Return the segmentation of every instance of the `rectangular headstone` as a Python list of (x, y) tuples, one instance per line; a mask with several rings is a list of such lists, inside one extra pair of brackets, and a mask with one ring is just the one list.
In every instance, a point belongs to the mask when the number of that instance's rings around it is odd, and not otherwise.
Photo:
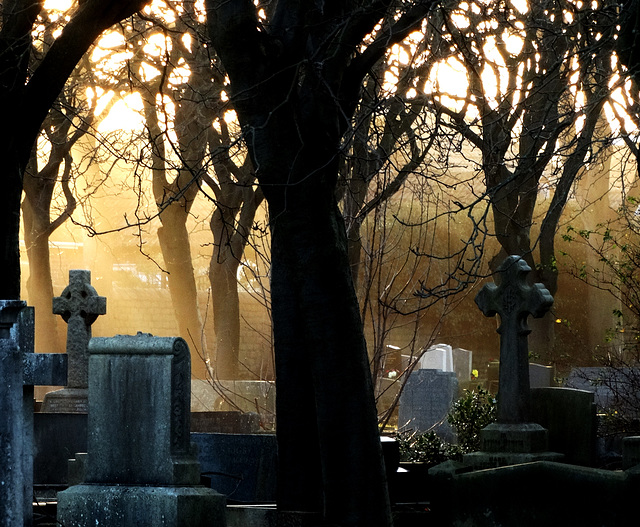
[(551, 387), (553, 384), (553, 367), (533, 363), (529, 363), (529, 370), (530, 388), (540, 388)]
[(89, 402), (87, 483), (115, 483), (164, 485), (195, 484), (199, 483), (199, 470), (191, 452), (190, 433), (189, 389), (190, 369), (189, 350), (183, 339), (155, 337), (145, 334), (92, 339), (89, 346), (89, 375), (91, 380), (89, 388)]
[(421, 432), (433, 430), (444, 439), (453, 440), (453, 431), (446, 419), (452, 404), (458, 397), (458, 381), (454, 372), (445, 372), (437, 370), (422, 370), (412, 371), (400, 397), (398, 424), (399, 429), (406, 429)]
[(596, 406), (594, 402), (594, 394), (588, 391), (557, 387), (548, 387), (544, 388), (531, 388), (531, 404), (532, 420), (547, 429), (549, 433), (549, 449), (564, 454), (566, 463), (587, 466), (594, 466), (596, 458), (597, 429), (596, 414)]
[(455, 348), (452, 350), (453, 368), (460, 382), (468, 382), (471, 380), (472, 364), (472, 352), (468, 350), (460, 348)]

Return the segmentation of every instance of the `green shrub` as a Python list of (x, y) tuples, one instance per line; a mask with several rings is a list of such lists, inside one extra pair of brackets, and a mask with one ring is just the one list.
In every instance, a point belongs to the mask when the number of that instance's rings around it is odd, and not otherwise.
[(461, 460), (463, 454), (479, 450), (480, 443), (479, 434), (481, 429), (496, 420), (497, 412), (496, 400), (488, 391), (478, 386), (477, 390), (466, 390), (463, 396), (457, 401), (453, 405), (447, 419), (457, 433), (458, 439), (458, 444), (452, 444), (442, 440), (434, 431), (423, 432), (409, 431), (398, 432), (395, 437), (399, 444), (400, 454), (400, 460), (404, 462), (421, 462), (430, 465), (435, 465), (451, 459)]
[(457, 434), (458, 440), (458, 445), (462, 453), (477, 451), (480, 447), (480, 430), (496, 420), (497, 414), (497, 406), (495, 398), (486, 390), (479, 386), (474, 390), (464, 390), (464, 394), (459, 400), (454, 403), (448, 416), (448, 421), (454, 428)]
[(460, 459), (461, 453), (458, 446), (444, 441), (432, 431), (424, 432), (407, 431), (405, 432), (399, 432), (396, 437), (399, 444), (400, 452), (400, 460), (404, 462), (421, 462), (431, 465), (435, 465), (443, 462), (449, 459)]

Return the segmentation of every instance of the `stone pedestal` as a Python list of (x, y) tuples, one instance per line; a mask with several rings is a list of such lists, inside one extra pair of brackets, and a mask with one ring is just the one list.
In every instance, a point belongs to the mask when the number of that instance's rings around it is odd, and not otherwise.
[(130, 527), (224, 527), (226, 497), (200, 485), (200, 469), (190, 437), (190, 388), (190, 352), (184, 339), (139, 335), (92, 339), (89, 348), (89, 408), (86, 456), (78, 456), (70, 471), (72, 478), (82, 479), (82, 483), (58, 494), (58, 522), (67, 527), (79, 526)]
[(623, 457), (623, 470), (627, 470), (636, 467), (640, 464), (640, 436), (629, 436), (622, 439)]
[(563, 454), (548, 451), (548, 431), (540, 425), (533, 423), (491, 423), (480, 432), (481, 444), (481, 451), (466, 454), (463, 459), (464, 463), (477, 470), (537, 461), (562, 461)]
[(67, 527), (105, 526), (112, 527), (204, 527), (225, 525), (225, 509), (226, 503), (224, 497), (205, 487), (168, 487), (113, 485), (97, 485), (85, 484), (72, 487), (58, 494), (57, 517), (59, 522)]

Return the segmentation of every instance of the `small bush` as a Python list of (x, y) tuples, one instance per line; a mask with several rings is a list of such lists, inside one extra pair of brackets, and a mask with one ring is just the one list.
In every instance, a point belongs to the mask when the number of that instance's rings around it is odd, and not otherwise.
[(479, 386), (476, 390), (466, 390), (463, 396), (454, 403), (447, 419), (457, 432), (458, 444), (452, 444), (444, 441), (433, 431), (422, 432), (410, 431), (398, 432), (396, 438), (399, 444), (400, 454), (400, 460), (406, 462), (421, 462), (430, 465), (435, 465), (451, 459), (462, 460), (462, 454), (479, 450), (480, 444), (479, 434), (481, 429), (496, 420), (497, 414), (497, 405), (493, 395)]
[(398, 433), (396, 438), (399, 444), (400, 452), (400, 460), (406, 462), (421, 462), (430, 465), (435, 465), (443, 462), (449, 459), (459, 459), (461, 455), (458, 446), (445, 442), (433, 431), (423, 432), (408, 431)]
[(479, 386), (474, 390), (466, 390), (463, 396), (457, 401), (453, 405), (447, 419), (456, 431), (458, 439), (458, 445), (462, 453), (466, 453), (479, 450), (480, 446), (480, 431), (489, 424), (495, 421), (497, 417), (497, 406), (495, 398), (486, 390)]

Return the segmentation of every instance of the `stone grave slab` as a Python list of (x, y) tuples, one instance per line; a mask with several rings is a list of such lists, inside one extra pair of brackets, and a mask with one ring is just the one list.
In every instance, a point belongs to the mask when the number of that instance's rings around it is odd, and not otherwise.
[(207, 433), (240, 434), (254, 434), (260, 432), (260, 415), (254, 412), (249, 412), (245, 413), (234, 411), (217, 411), (213, 412), (191, 412), (191, 432)]
[(267, 381), (239, 380), (221, 380), (211, 381), (196, 379), (191, 380), (191, 391), (192, 397), (191, 408), (192, 412), (231, 412), (254, 413), (258, 414), (261, 427), (268, 430), (273, 429), (275, 414), (275, 401), (276, 391), (275, 384)]
[(191, 438), (197, 449), (199, 462), (202, 475), (209, 479), (212, 487), (234, 502), (255, 503), (276, 502), (277, 447), (275, 434), (231, 434), (209, 433), (192, 433)]

